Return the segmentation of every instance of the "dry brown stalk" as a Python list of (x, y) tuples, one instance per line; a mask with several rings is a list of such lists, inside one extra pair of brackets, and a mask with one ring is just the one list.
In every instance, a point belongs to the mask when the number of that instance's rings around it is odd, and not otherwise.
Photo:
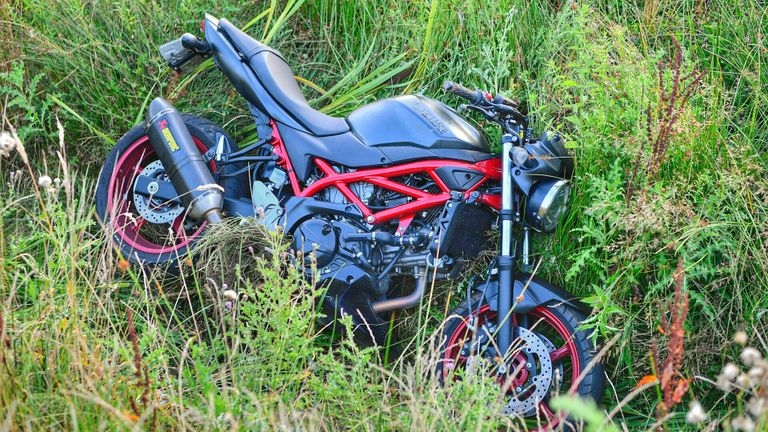
[[(5, 346), (6, 349), (10, 349), (10, 339), (5, 337), (5, 327), (4, 323), (2, 310), (0, 310), (0, 344)], [(4, 349), (0, 349), (0, 363), (5, 363)]]
[[(676, 51), (671, 68), (672, 78), (671, 91), (667, 91), (663, 83), (663, 77), (669, 65), (662, 62), (658, 62), (658, 72), (660, 99), (657, 109), (657, 121), (658, 125), (655, 138), (651, 132), (647, 138), (652, 144), (651, 158), (648, 162), (648, 172), (651, 178), (655, 178), (659, 168), (665, 161), (671, 138), (674, 133), (673, 129), (680, 115), (684, 110), (690, 98), (698, 87), (703, 77), (704, 72), (693, 70), (681, 78), (681, 72), (683, 60), (682, 49), (677, 39), (673, 36), (672, 41)], [(651, 129), (647, 127), (647, 132)]]
[[(646, 122), (645, 127), (646, 141), (651, 144), (651, 151), (645, 169), (648, 180), (652, 181), (656, 179), (660, 167), (666, 162), (671, 139), (675, 132), (674, 127), (685, 108), (689, 100), (699, 86), (704, 75), (703, 71), (699, 72), (695, 69), (682, 76), (683, 55), (681, 47), (677, 39), (673, 36), (672, 41), (675, 48), (675, 54), (671, 65), (662, 61), (657, 63), (657, 82), (659, 98), (655, 114), (650, 101), (646, 109)], [(643, 152), (643, 145), (641, 145), (634, 163), (632, 172), (627, 181), (626, 201), (628, 207), (631, 199), (639, 184), (639, 169)], [(671, 90), (664, 82), (664, 77), (668, 72), (672, 74)]]
[(661, 322), (660, 331), (667, 336), (667, 349), (666, 358), (660, 362), (656, 341), (653, 341), (652, 348), (653, 359), (662, 393), (662, 400), (657, 407), (657, 418), (661, 419), (667, 416), (671, 409), (682, 401), (683, 395), (688, 391), (689, 381), (681, 372), (682, 360), (684, 356), (684, 325), (689, 305), (687, 293), (683, 292), (683, 277), (684, 273), (682, 256), (678, 261), (676, 271), (674, 276), (675, 286), (674, 298), (671, 304), (668, 303), (661, 308)]
[[(142, 359), (138, 343), (138, 339), (135, 328), (131, 309), (126, 309), (126, 314), (128, 325), (129, 338), (131, 342), (134, 356), (134, 366), (136, 370), (137, 386), (142, 388), (142, 393), (141, 397), (142, 407), (141, 411), (132, 398), (130, 401), (131, 407), (136, 417), (140, 417), (143, 410), (146, 410), (149, 404), (150, 384), (148, 368), (142, 365)], [(156, 416), (153, 412), (151, 426), (150, 430), (155, 430), (156, 422)]]

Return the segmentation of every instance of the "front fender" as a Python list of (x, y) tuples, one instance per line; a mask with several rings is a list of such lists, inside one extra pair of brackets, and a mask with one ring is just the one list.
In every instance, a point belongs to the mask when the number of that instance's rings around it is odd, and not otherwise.
[[(580, 301), (571, 293), (543, 279), (524, 272), (515, 273), (513, 297), (515, 303), (513, 307), (514, 312), (524, 314), (539, 306), (551, 303), (563, 303), (573, 307), (587, 314), (591, 312), (589, 306)], [(499, 284), (498, 279), (481, 280), (474, 283), (472, 289), (476, 291), (485, 291), (485, 296), (490, 307), (495, 310), (499, 291)]]

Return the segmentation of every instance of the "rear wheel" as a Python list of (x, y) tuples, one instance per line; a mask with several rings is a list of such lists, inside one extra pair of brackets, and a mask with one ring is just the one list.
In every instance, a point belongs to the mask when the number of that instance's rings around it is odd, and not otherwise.
[[(111, 236), (112, 241), (117, 251), (130, 262), (154, 265), (176, 260), (186, 255), (205, 230), (206, 222), (199, 223), (186, 217), (186, 210), (178, 203), (149, 198), (134, 192), (135, 179), (140, 175), (153, 177), (167, 181), (165, 170), (154, 151), (142, 123), (129, 131), (118, 141), (102, 167), (96, 190), (96, 209), (98, 217)], [(224, 135), (227, 148), (233, 142), (223, 130), (208, 120), (183, 113), (184, 122), (201, 154), (216, 145), (220, 136)], [(216, 173), (221, 168), (213, 161), (208, 163), (212, 173)]]
[(511, 349), (512, 353), (504, 363), (500, 361), (493, 338), (496, 332), (497, 315), (482, 298), (481, 293), (477, 293), (453, 310), (444, 328), (442, 352), (438, 372), (441, 380), (459, 380), (458, 370), (463, 369), (472, 361), (487, 360), (506, 398), (503, 414), (522, 418), (527, 423), (527, 427), (545, 430), (556, 426), (567, 420), (564, 416), (555, 414), (549, 403), (553, 396), (571, 391), (581, 396), (599, 400), (604, 386), (603, 366), (599, 363), (588, 367), (595, 354), (587, 332), (576, 329), (585, 317), (577, 310), (565, 304), (539, 306), (526, 315), (516, 314), (512, 317), (518, 326), (518, 333)]

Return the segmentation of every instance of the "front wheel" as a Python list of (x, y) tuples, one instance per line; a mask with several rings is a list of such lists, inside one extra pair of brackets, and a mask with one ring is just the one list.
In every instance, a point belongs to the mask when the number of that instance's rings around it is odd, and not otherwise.
[(503, 414), (517, 417), (528, 423), (527, 427), (545, 429), (553, 428), (566, 420), (565, 416), (556, 414), (548, 403), (554, 395), (570, 392), (599, 401), (604, 385), (604, 376), (602, 364), (593, 362), (595, 354), (587, 332), (576, 329), (584, 319), (581, 312), (566, 304), (556, 304), (540, 306), (525, 314), (514, 314), (512, 318), (517, 325), (517, 337), (513, 342), (506, 362), (502, 362), (496, 350), (495, 338), (497, 319), (496, 312), (489, 306), (480, 293), (476, 293), (453, 310), (444, 326), (441, 359), (438, 368), (438, 375), (442, 382), (459, 379), (463, 374), (458, 371), (479, 360), (486, 360), (506, 397), (503, 410)]

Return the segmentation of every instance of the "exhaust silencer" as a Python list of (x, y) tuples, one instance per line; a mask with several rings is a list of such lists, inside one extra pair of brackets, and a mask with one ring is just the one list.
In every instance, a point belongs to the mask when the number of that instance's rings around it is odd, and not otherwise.
[(179, 112), (165, 99), (158, 97), (150, 103), (146, 117), (146, 133), (183, 205), (187, 210), (188, 216), (195, 220), (215, 223), (221, 221), (221, 212), (223, 201), (223, 194), (221, 187), (217, 185), (209, 168), (203, 159), (201, 154), (183, 120)]

